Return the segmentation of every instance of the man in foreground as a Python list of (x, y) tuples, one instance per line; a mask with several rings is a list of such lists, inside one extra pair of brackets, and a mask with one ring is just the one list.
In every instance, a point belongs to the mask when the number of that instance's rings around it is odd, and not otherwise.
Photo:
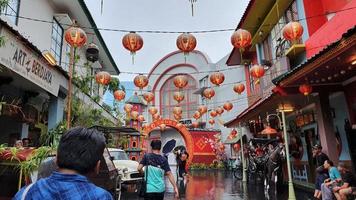
[(143, 172), (143, 167), (146, 166), (145, 173), (145, 177), (147, 177), (146, 186), (146, 193), (144, 197), (145, 200), (164, 200), (165, 187), (164, 176), (167, 176), (174, 189), (176, 199), (179, 196), (178, 189), (166, 158), (160, 154), (161, 147), (162, 145), (160, 140), (153, 140), (151, 143), (152, 153), (145, 154), (143, 158), (138, 167), (138, 171)]
[(111, 194), (105, 190), (96, 186), (90, 182), (84, 175), (92, 173), (98, 174), (100, 166), (100, 160), (103, 155), (105, 144), (105, 138), (101, 133), (93, 129), (89, 129), (78, 127), (71, 129), (67, 132), (63, 134), (60, 140), (57, 152), (56, 162), (58, 166), (58, 171), (52, 173), (50, 177), (41, 179), (38, 181), (28, 186), (21, 189), (14, 198), (16, 200), (41, 200), (50, 199), (55, 200), (59, 199), (64, 200), (79, 200), (83, 199), (88, 200), (111, 200), (112, 198)]

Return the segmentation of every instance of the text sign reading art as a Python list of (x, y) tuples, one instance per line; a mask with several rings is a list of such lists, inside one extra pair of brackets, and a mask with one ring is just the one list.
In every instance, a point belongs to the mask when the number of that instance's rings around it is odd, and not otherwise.
[(6, 40), (5, 46), (0, 48), (0, 63), (23, 77), (28, 80), (34, 83), (45, 90), (52, 94), (56, 96), (58, 95), (59, 87), (59, 72), (50, 67), (43, 58), (42, 56), (31, 50), (27, 47), (20, 41), (11, 33), (7, 29), (2, 29), (1, 36), (5, 36)]

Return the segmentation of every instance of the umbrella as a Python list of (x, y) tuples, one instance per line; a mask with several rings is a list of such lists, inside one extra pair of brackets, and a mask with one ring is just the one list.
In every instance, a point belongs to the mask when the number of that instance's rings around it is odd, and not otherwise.
[(163, 146), (162, 152), (163, 154), (167, 154), (171, 152), (174, 148), (176, 145), (176, 141), (177, 140), (173, 139), (169, 141)]

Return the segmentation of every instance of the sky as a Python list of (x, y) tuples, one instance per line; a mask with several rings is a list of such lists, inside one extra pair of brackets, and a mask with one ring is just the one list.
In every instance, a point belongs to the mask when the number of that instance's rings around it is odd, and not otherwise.
[[(188, 32), (200, 30), (227, 29), (235, 29), (247, 5), (248, 0), (197, 0), (194, 9), (194, 15), (192, 18), (190, 4), (189, 0), (104, 0), (103, 13), (100, 10), (100, 0), (85, 0), (89, 8), (96, 23), (99, 28), (122, 29), (133, 31), (144, 30), (177, 31), (181, 31)], [(176, 39), (179, 34), (161, 34), (139, 33), (143, 38), (144, 44), (142, 49), (138, 51), (135, 57), (135, 63), (132, 65), (131, 55), (122, 45), (122, 37), (127, 33), (108, 31), (101, 31), (103, 37), (107, 45), (121, 72), (119, 76), (120, 81), (132, 81), (135, 75), (125, 72), (144, 73), (148, 73), (153, 66), (163, 57), (171, 52), (177, 50), (176, 43)], [(200, 50), (208, 55), (213, 63), (218, 61), (231, 52), (232, 48), (230, 41), (232, 31), (214, 33), (194, 34), (197, 39), (197, 45), (196, 50)]]

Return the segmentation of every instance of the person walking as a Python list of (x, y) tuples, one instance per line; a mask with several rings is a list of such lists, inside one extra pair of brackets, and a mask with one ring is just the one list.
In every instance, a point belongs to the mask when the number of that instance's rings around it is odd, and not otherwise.
[(112, 200), (113, 198), (109, 192), (101, 188), (96, 186), (92, 183), (84, 176), (93, 173), (98, 174), (100, 167), (100, 161), (103, 154), (106, 143), (103, 134), (94, 129), (90, 129), (79, 127), (71, 129), (61, 136), (57, 152), (56, 162), (58, 167), (58, 171), (53, 172), (51, 176), (42, 179), (30, 185), (23, 188), (15, 195), (14, 200), (43, 200), (47, 199), (56, 200)]
[(326, 160), (329, 160), (328, 156), (324, 153), (322, 152), (322, 148), (320, 145), (316, 144), (317, 145), (314, 145), (312, 149), (313, 157), (316, 161), (316, 167), (317, 165), (316, 172), (316, 176), (315, 187), (314, 198), (319, 199), (321, 198), (321, 186), (324, 181), (324, 180), (328, 178), (328, 173), (325, 169), (323, 165)]
[(152, 140), (151, 145), (152, 153), (145, 154), (139, 165), (137, 169), (139, 172), (143, 173), (143, 168), (145, 167), (144, 173), (146, 178), (147, 176), (146, 183), (146, 193), (144, 197), (145, 200), (164, 200), (165, 186), (164, 177), (167, 176), (174, 189), (175, 197), (178, 198), (179, 196), (178, 188), (176, 184), (172, 173), (169, 166), (167, 159), (161, 155), (161, 148), (162, 144), (160, 140)]

